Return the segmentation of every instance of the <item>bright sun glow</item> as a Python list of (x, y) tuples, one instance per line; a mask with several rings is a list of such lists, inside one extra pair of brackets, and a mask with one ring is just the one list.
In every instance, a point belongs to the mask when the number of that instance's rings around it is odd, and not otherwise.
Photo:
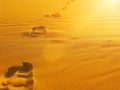
[(120, 1), (118, 0), (101, 0), (98, 6), (95, 11), (99, 13), (101, 16), (101, 14), (104, 15), (112, 15), (116, 13), (119, 5), (120, 3)]
[(117, 4), (117, 1), (115, 0), (105, 0), (101, 3), (102, 5), (102, 6), (107, 8), (108, 9), (115, 9)]

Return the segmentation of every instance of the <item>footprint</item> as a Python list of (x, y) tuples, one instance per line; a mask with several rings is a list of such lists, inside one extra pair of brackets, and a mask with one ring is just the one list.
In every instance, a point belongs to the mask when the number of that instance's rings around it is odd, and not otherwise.
[(51, 43), (59, 44), (66, 43), (64, 40), (51, 40)]
[(33, 67), (33, 65), (31, 63), (27, 62), (23, 62), (22, 65), (17, 66), (13, 66), (9, 68), (7, 72), (1, 77), (0, 88), (0, 90), (33, 90), (34, 81), (33, 76), (33, 71), (32, 73)]

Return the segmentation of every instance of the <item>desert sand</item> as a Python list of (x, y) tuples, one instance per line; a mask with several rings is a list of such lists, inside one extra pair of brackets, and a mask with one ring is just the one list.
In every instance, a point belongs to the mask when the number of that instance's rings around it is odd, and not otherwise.
[[(44, 17), (44, 14), (37, 17), (11, 17), (13, 18), (7, 17), (1, 17), (0, 24), (0, 74), (1, 76), (7, 71), (9, 67), (16, 65), (22, 62), (27, 61), (32, 63), (34, 68), (33, 71), (35, 83), (34, 86), (34, 90), (120, 90), (120, 30), (120, 18), (118, 13), (113, 15), (110, 11), (106, 14), (97, 14), (93, 11), (86, 14), (79, 14), (78, 16), (76, 9), (72, 8), (77, 4), (73, 3), (73, 7), (71, 6), (66, 12), (62, 13), (64, 15), (58, 19), (52, 18), (48, 18)], [(39, 35), (35, 37), (32, 37), (28, 34), (31, 32), (32, 28), (36, 26), (41, 26), (39, 25), (44, 25), (47, 29), (47, 34)], [(73, 10), (73, 14), (71, 10)], [(82, 12), (85, 10), (81, 11)]]

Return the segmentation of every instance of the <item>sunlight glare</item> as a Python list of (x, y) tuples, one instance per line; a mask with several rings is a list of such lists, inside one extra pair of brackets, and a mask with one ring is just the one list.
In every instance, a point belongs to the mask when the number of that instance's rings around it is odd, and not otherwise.
[(117, 11), (117, 7), (120, 2), (119, 0), (104, 0), (100, 1), (100, 2), (97, 8), (96, 9), (97, 12), (101, 15), (101, 14), (106, 15), (114, 15)]

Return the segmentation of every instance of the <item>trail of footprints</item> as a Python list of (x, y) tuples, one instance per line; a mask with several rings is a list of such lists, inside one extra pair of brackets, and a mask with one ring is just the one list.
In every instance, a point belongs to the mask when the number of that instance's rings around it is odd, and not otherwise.
[(33, 90), (34, 81), (33, 76), (33, 71), (32, 73), (33, 68), (32, 64), (28, 62), (23, 62), (22, 65), (18, 66), (13, 66), (9, 68), (7, 72), (3, 75), (0, 81), (0, 90)]

